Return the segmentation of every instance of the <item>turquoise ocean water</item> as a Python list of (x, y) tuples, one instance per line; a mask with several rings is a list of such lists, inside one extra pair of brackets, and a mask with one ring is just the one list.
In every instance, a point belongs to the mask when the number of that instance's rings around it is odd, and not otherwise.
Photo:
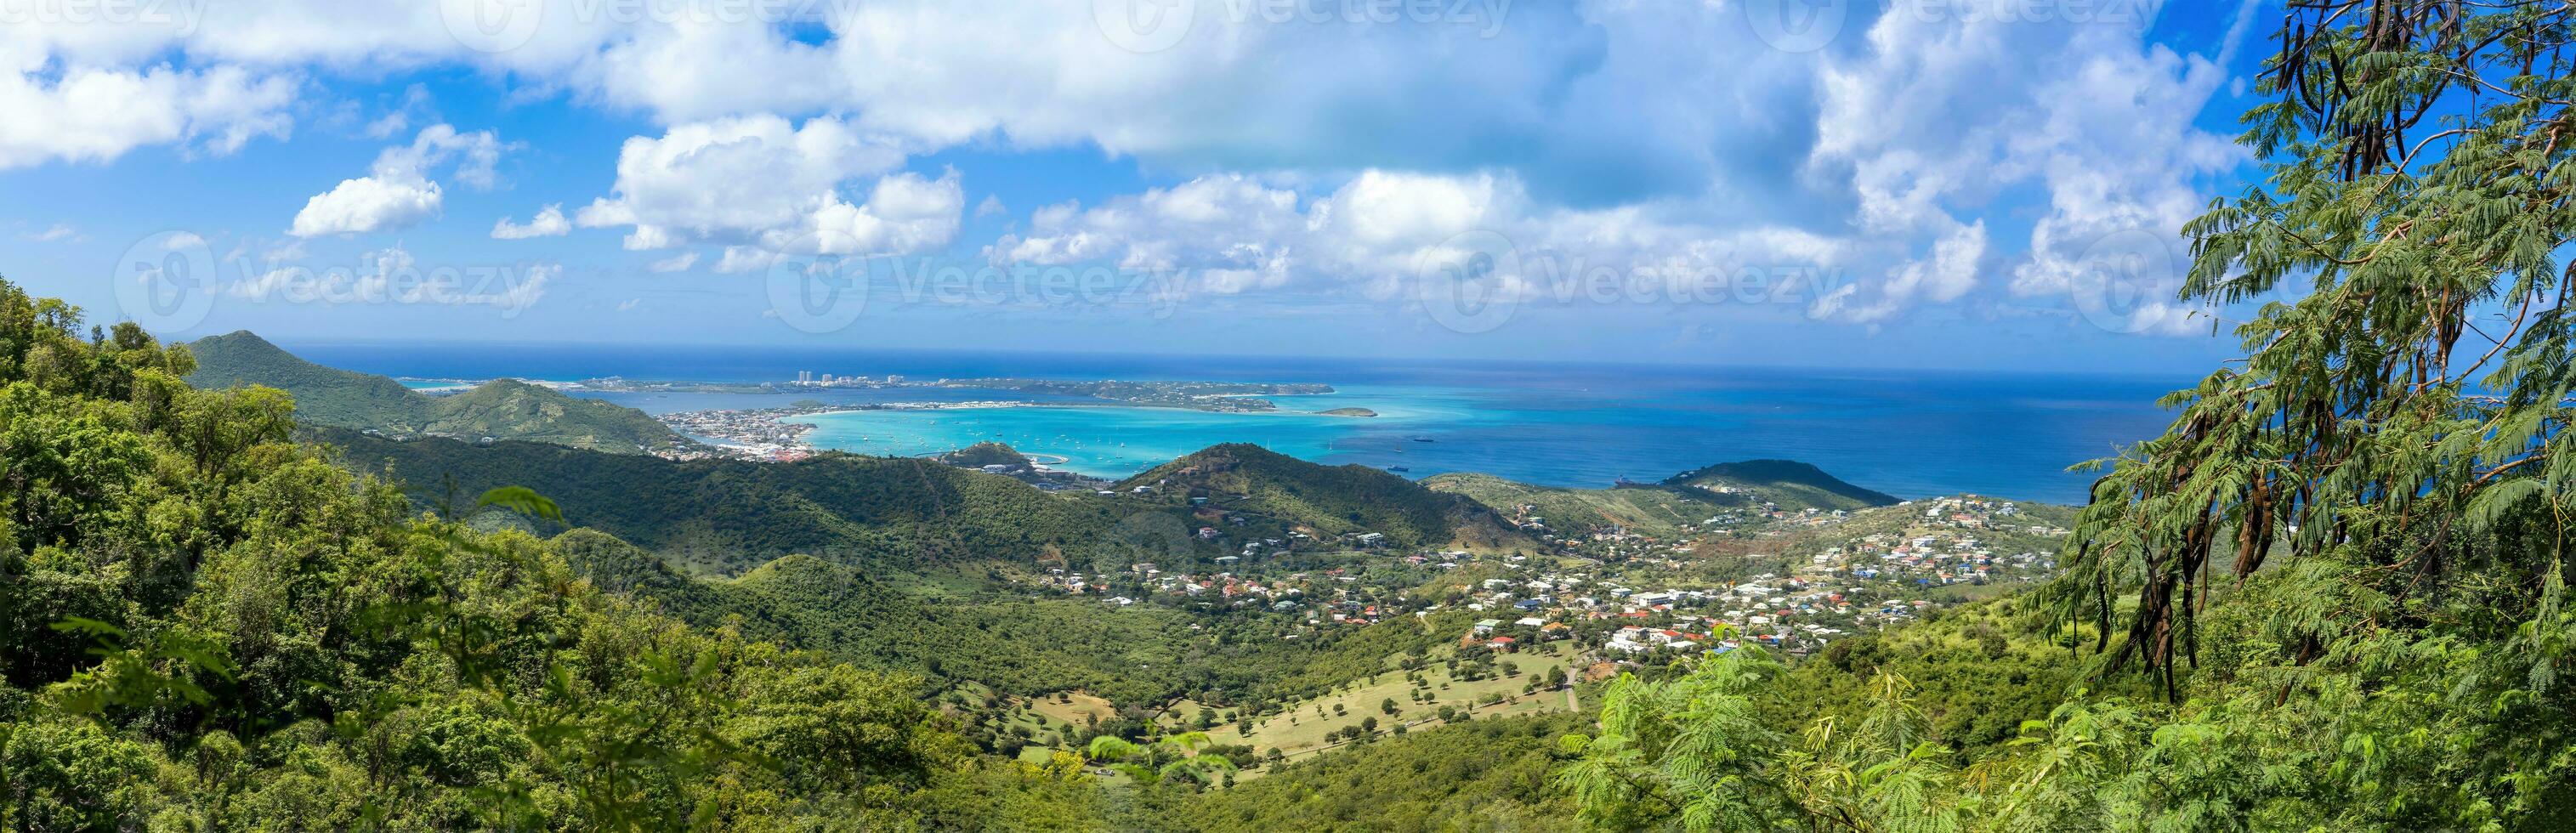
[[(1332, 383), (1336, 394), (1277, 398), (1279, 413), (1226, 414), (1056, 400), (1056, 406), (849, 412), (812, 416), (816, 445), (870, 454), (916, 455), (997, 439), (1029, 452), (1066, 457), (1065, 468), (1106, 477), (1124, 476), (1218, 442), (1249, 442), (1316, 462), (1402, 469), (1410, 477), (1469, 470), (1548, 485), (1599, 487), (1626, 478), (1645, 482), (1711, 463), (1758, 458), (1805, 460), (1858, 484), (1906, 497), (1972, 492), (2031, 500), (2080, 502), (2090, 477), (2065, 468), (2158, 433), (2170, 417), (2151, 403), (2189, 379), (1939, 372), (1276, 359), (635, 347), (513, 349), (291, 344), (287, 347), (325, 364), (390, 375), (441, 378), (519, 377), (558, 380), (600, 377), (758, 382), (790, 379), (800, 370), (874, 376), (899, 372), (915, 379), (1014, 376), (1065, 379), (1175, 379)], [(803, 398), (838, 403), (987, 400), (1017, 396), (975, 389), (906, 389), (752, 393), (586, 394), (653, 412), (781, 406)], [(1316, 412), (1343, 407), (1371, 408), (1377, 418), (1331, 417)]]

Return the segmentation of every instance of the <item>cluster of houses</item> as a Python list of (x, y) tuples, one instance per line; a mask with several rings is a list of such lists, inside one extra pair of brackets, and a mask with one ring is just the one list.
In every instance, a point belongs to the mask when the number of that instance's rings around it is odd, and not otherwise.
[[(1616, 586), (1616, 575), (1638, 576), (1640, 567), (1684, 567), (1699, 556), (1688, 551), (1689, 538), (1663, 543), (1616, 528), (1596, 530), (1582, 539), (1593, 546), (1671, 543), (1625, 562), (1623, 571), (1591, 573), (1559, 562), (1542, 567), (1518, 558), (1502, 560), (1502, 568), (1527, 574), (1489, 580), (1469, 588), (1468, 609), (1518, 614), (1517, 622), (1488, 618), (1462, 638), (1462, 644), (1484, 644), (1503, 651), (1537, 638), (1577, 637), (1612, 659), (1647, 659), (1655, 655), (1731, 649), (1750, 642), (1798, 654), (1816, 650), (1833, 640), (1918, 618), (1936, 604), (1925, 591), (1949, 585), (2036, 581), (2056, 567), (2053, 554), (2001, 551), (1987, 541), (2005, 537), (2021, 542), (2015, 549), (2048, 549), (2028, 539), (2064, 536), (2067, 531), (2034, 521), (2012, 502), (1966, 497), (1905, 504), (1869, 517), (1903, 519), (1903, 531), (1862, 534), (1816, 552), (1785, 557), (1758, 553), (1744, 556), (1750, 563), (1776, 562), (1778, 569), (1707, 587), (1648, 590)], [(1804, 526), (1831, 526), (1855, 517), (1839, 511), (1765, 512), (1768, 519)], [(1763, 524), (1764, 534), (1775, 534), (1780, 524)], [(1701, 528), (1714, 531), (1723, 518)]]

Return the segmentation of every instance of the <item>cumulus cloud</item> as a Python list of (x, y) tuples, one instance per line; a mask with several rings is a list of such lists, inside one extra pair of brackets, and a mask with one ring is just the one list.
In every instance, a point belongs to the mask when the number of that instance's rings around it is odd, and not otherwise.
[[(1348, 286), (1386, 298), (1407, 275), (1491, 254), (1456, 239), (1478, 231), (1506, 237), (1528, 270), (1502, 264), (1496, 280), (1532, 292), (1559, 285), (1577, 260), (1671, 281), (1714, 264), (1801, 264), (1845, 271), (1858, 280), (1801, 300), (1808, 314), (1876, 325), (1930, 304), (2076, 304), (2110, 281), (2087, 253), (2126, 229), (2170, 237), (2244, 154), (2194, 122), (2227, 79), (2228, 62), (2145, 42), (2146, 21), (2009, 19), (1993, 14), (1854, 13), (1845, 39), (1813, 53), (1770, 48), (1745, 24), (1741, 2), (1509, 4), (1507, 20), (1410, 23), (1219, 16), (1226, 3), (1188, 3), (1202, 18), (1177, 41), (1139, 52), (1102, 29), (1091, 5), (925, 0), (749, 7), (712, 0), (650, 5), (645, 15), (583, 14), (559, 0), (501, 50), (455, 29), (445, 13), (476, 0), (420, 5), (275, 1), (210, 6), (193, 26), (27, 26), (0, 33), (0, 169), (59, 160), (98, 161), (150, 144), (223, 154), (261, 136), (286, 136), (293, 93), (311, 76), (457, 65), (656, 124), (620, 148), (611, 192), (570, 214), (495, 224), (494, 237), (577, 226), (621, 229), (625, 248), (723, 247), (717, 270), (748, 268), (774, 250), (912, 253), (951, 244), (966, 210), (957, 173), (904, 173), (905, 160), (950, 148), (1089, 148), (1186, 181), (1168, 188), (1047, 207), (986, 250), (993, 259), (1029, 263), (1107, 262), (1196, 272), (1205, 292), (1236, 293)], [(299, 236), (398, 229), (438, 216), (444, 182), (489, 187), (493, 166), (452, 149), (461, 163), (444, 178), (399, 160), (314, 197), (294, 224)], [(372, 127), (393, 131), (429, 117), (408, 99)], [(2002, 212), (2033, 219), (1985, 224)], [(974, 216), (1004, 211), (988, 198)]]
[(513, 240), (564, 235), (569, 233), (572, 227), (559, 204), (547, 204), (527, 224), (518, 224), (508, 217), (504, 217), (497, 221), (491, 235), (494, 239)]
[[(836, 254), (908, 254), (946, 245), (955, 238), (965, 207), (959, 176), (953, 169), (935, 180), (910, 172), (888, 173), (906, 158), (896, 145), (835, 118), (818, 117), (798, 126), (773, 115), (680, 124), (661, 137), (630, 138), (621, 150), (613, 192), (579, 211), (575, 220), (585, 228), (628, 227), (627, 248), (648, 250), (701, 241), (765, 250)], [(861, 201), (844, 198), (846, 187), (874, 176)], [(729, 249), (723, 266), (742, 261)]]
[[(2142, 39), (2144, 21), (2089, 18), (2025, 21), (1994, 15), (1927, 15), (1887, 13), (1868, 29), (1866, 53), (1823, 71), (1823, 102), (1810, 167), (1847, 183), (1857, 201), (1855, 221), (1866, 233), (1938, 239), (1930, 256), (1901, 263), (1869, 287), (1849, 287), (1816, 305), (1818, 313), (1861, 322), (1882, 321), (1915, 301), (1945, 301), (1982, 282), (1979, 265), (1963, 255), (1985, 250), (1983, 221), (1970, 225), (1960, 218), (2007, 203), (2006, 190), (2034, 185), (2047, 199), (2008, 284), (2014, 297), (2067, 299), (2079, 306), (2107, 280), (2086, 255), (2114, 237), (2179, 255), (2182, 225), (2206, 203), (2204, 181), (2246, 162), (2246, 154), (2226, 137), (2199, 128), (2193, 123), (2225, 78), (2224, 60), (2183, 54)], [(2161, 275), (2146, 277), (2144, 290), (2169, 295), (2179, 286), (2180, 257), (2166, 256)], [(2242, 37), (2245, 8), (2222, 53)], [(1996, 83), (1996, 79), (2033, 79), (2028, 83)]]
[(291, 223), (290, 234), (300, 237), (381, 232), (411, 227), (442, 212), (444, 193), (441, 185), (430, 178), (434, 169), (454, 159), (453, 178), (471, 185), (491, 187), (502, 146), (492, 131), (461, 133), (447, 124), (426, 127), (410, 145), (389, 148), (381, 153), (367, 176), (344, 180), (328, 192), (312, 197)]
[(0, 53), (0, 171), (50, 162), (108, 162), (140, 146), (178, 144), (194, 152), (218, 155), (233, 153), (257, 137), (288, 137), (294, 121), (288, 111), (298, 85), (290, 75), (255, 73), (235, 66), (186, 71), (165, 66), (142, 69), (87, 67), (11, 67), (8, 54)]
[(1087, 262), (1186, 274), (1198, 291), (1220, 295), (1286, 288), (1322, 292), (1345, 291), (1380, 300), (1414, 298), (1428, 281), (1439, 281), (1468, 268), (1502, 294), (1576, 301), (1693, 298), (1728, 289), (1746, 269), (1835, 265), (1850, 249), (1838, 242), (1787, 227), (1727, 228), (1691, 221), (1686, 204), (1577, 209), (1545, 205), (1513, 174), (1489, 172), (1451, 176), (1370, 170), (1357, 174), (1331, 191), (1310, 195), (1240, 175), (1209, 176), (1088, 207), (1064, 203), (1037, 211), (1025, 235), (1006, 235), (985, 250), (994, 262), (1051, 265)]

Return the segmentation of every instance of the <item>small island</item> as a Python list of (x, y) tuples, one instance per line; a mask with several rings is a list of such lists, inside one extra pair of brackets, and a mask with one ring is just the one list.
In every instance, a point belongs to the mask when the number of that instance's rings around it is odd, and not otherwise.
[(1322, 415), (1341, 417), (1375, 417), (1379, 415), (1372, 410), (1366, 408), (1352, 407), (1343, 407), (1318, 412)]

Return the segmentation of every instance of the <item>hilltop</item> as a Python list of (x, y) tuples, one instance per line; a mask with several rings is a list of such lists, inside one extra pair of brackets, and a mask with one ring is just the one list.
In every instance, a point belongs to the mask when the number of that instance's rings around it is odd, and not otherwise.
[(1728, 510), (1769, 503), (1788, 513), (1812, 508), (1821, 512), (1895, 505), (1897, 498), (1844, 482), (1808, 464), (1782, 460), (1759, 460), (1710, 465), (1656, 484), (1625, 483), (1601, 490), (1532, 485), (1481, 473), (1448, 473), (1425, 478), (1420, 484), (1437, 491), (1462, 495), (1502, 511), (1517, 522), (1540, 521), (1553, 530), (1584, 530), (1616, 526), (1644, 533), (1669, 534), (1710, 520)]
[(1721, 510), (1747, 503), (1740, 498), (1676, 487), (1630, 486), (1606, 489), (1581, 489), (1532, 485), (1481, 473), (1446, 473), (1425, 478), (1420, 484), (1435, 491), (1461, 495), (1495, 508), (1520, 523), (1540, 523), (1559, 530), (1583, 530), (1614, 526), (1663, 535), (1705, 521)]
[(308, 432), (315, 440), (343, 448), (347, 466), (362, 471), (390, 470), (417, 503), (438, 505), (452, 477), (458, 495), (506, 485), (526, 485), (556, 502), (571, 525), (593, 527), (702, 571), (729, 575), (794, 552), (822, 556), (844, 564), (960, 564), (991, 561), (1030, 565), (1042, 558), (1125, 561), (1141, 528), (1155, 547), (1178, 546), (1205, 557), (1221, 554), (1217, 543), (1189, 540), (1177, 508), (1133, 501), (1056, 497), (1013, 479), (917, 458), (874, 457), (828, 452), (792, 464), (719, 459), (677, 461), (644, 455), (620, 455), (521, 440), (474, 444), (439, 438), (399, 440), (327, 427)]
[(968, 468), (979, 468), (990, 465), (995, 465), (1026, 469), (1032, 465), (1031, 458), (1004, 443), (986, 440), (965, 448), (938, 455), (936, 459), (953, 466)]
[(1670, 477), (1660, 485), (1698, 489), (1717, 493), (1743, 495), (1755, 502), (1772, 502), (1785, 509), (1847, 510), (1897, 504), (1901, 499), (1840, 480), (1810, 464), (1790, 460), (1762, 459), (1712, 465)]
[(204, 338), (185, 344), (198, 365), (186, 379), (195, 388), (211, 390), (259, 384), (285, 391), (294, 397), (298, 419), (309, 423), (410, 433), (423, 431), (431, 418), (428, 396), (408, 389), (395, 379), (323, 366), (302, 359), (246, 330)]
[(516, 380), (496, 380), (462, 393), (441, 397), (413, 391), (387, 377), (332, 368), (306, 361), (246, 330), (197, 340), (186, 345), (199, 364), (186, 381), (203, 390), (261, 384), (286, 391), (295, 398), (298, 418), (308, 424), (379, 431), (390, 434), (422, 434), (473, 439), (529, 440), (611, 452), (634, 453), (690, 445), (688, 440), (643, 412), (606, 402), (579, 398)]
[(1492, 508), (1468, 497), (1434, 491), (1403, 477), (1360, 465), (1327, 466), (1284, 455), (1251, 444), (1233, 443), (1209, 447), (1120, 482), (1122, 492), (1145, 486), (1169, 498), (1200, 497), (1224, 509), (1260, 514), (1325, 537), (1369, 533), (1381, 534), (1389, 546), (1499, 548), (1526, 545), (1528, 540), (1502, 522)]

